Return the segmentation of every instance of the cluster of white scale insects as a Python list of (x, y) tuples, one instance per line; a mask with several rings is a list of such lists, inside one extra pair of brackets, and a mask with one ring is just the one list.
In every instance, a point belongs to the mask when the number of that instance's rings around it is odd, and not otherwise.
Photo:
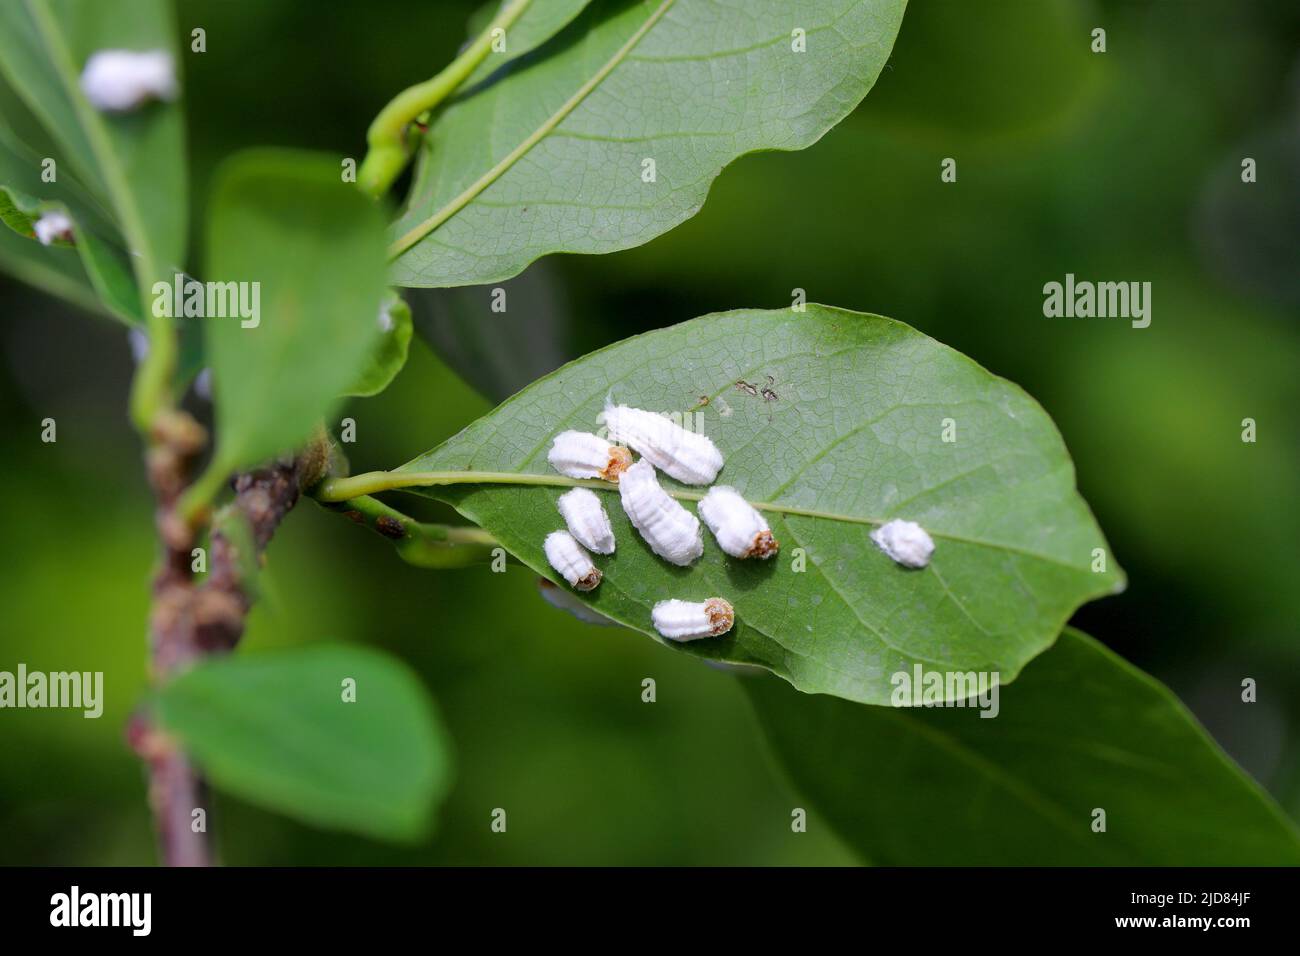
[[(547, 459), (561, 474), (578, 479), (601, 479), (617, 484), (624, 513), (655, 554), (674, 565), (687, 567), (704, 554), (701, 518), (725, 553), (739, 559), (770, 559), (780, 548), (764, 516), (734, 488), (724, 485), (712, 486), (698, 504), (699, 518), (660, 486), (656, 469), (687, 485), (711, 485), (725, 463), (719, 450), (708, 436), (686, 429), (667, 416), (622, 405), (607, 405), (599, 419), (609, 436), (566, 430), (555, 437)], [(592, 591), (603, 577), (591, 554), (608, 555), (615, 551), (614, 532), (599, 495), (587, 488), (575, 488), (560, 496), (557, 505), (568, 529), (549, 533), (543, 547), (550, 565), (577, 591)], [(652, 623), (663, 637), (679, 642), (719, 636), (731, 630), (735, 617), (732, 604), (720, 596), (697, 602), (674, 599), (659, 601), (652, 609)], [(907, 567), (918, 568), (926, 566), (935, 547), (929, 535), (915, 522), (893, 520), (872, 532), (871, 538), (891, 559)], [(568, 609), (573, 604), (558, 593), (546, 593), (551, 604)], [(628, 447), (642, 457), (634, 464)]]

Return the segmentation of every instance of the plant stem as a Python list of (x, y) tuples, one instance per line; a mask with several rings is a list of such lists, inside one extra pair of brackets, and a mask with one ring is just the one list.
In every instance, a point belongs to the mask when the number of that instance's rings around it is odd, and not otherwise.
[(227, 483), (230, 470), (222, 465), (219, 459), (214, 459), (201, 475), (186, 490), (177, 503), (177, 513), (181, 519), (192, 526), (196, 524), (201, 516), (210, 508), (212, 502)]
[(618, 487), (613, 483), (597, 480), (578, 480), (559, 475), (523, 474), (507, 472), (453, 471), (435, 472), (408, 471), (376, 471), (343, 478), (330, 478), (321, 483), (312, 494), (321, 502), (336, 502), (384, 491), (415, 487), (424, 487), (460, 484), (511, 484), (537, 486), (602, 488), (612, 490)]
[(141, 360), (132, 381), (130, 400), (131, 419), (140, 433), (147, 436), (152, 425), (159, 414), (173, 406), (172, 383), (176, 368), (178, 347), (173, 323), (169, 318), (154, 316), (146, 301), (148, 320), (148, 351)]
[(153, 727), (144, 713), (137, 713), (128, 723), (128, 739), (132, 747), (147, 764), (149, 771), (148, 801), (155, 820), (163, 864), (170, 867), (203, 867), (213, 864), (212, 853), (205, 826), (195, 829), (193, 811), (208, 806), (208, 789), (176, 742)]
[(432, 109), (458, 88), (487, 56), (491, 49), (495, 29), (508, 29), (529, 6), (530, 0), (510, 0), (481, 34), (443, 70), (431, 79), (405, 89), (388, 103), (371, 124), (367, 135), (368, 151), (358, 171), (357, 181), (362, 190), (376, 198), (384, 194), (404, 168), (409, 158), (406, 137), (407, 125), (427, 111)]
[(338, 502), (319, 502), (323, 507), (340, 513), (354, 522), (369, 528), (394, 543), (400, 557), (414, 566), (438, 569), (458, 568), (490, 562), (500, 545), (491, 534), (477, 527), (451, 526), (420, 522), (372, 497), (362, 496)]

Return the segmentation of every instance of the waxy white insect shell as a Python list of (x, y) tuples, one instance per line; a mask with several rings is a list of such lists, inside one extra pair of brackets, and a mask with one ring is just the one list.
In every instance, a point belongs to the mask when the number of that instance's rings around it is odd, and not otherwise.
[(917, 523), (900, 519), (893, 519), (870, 533), (871, 538), (893, 561), (910, 568), (922, 568), (928, 565), (935, 548), (934, 542), (929, 534)]
[(86, 63), (80, 78), (81, 88), (90, 104), (101, 111), (118, 112), (132, 110), (153, 99), (174, 100), (178, 92), (174, 64), (170, 54), (162, 50), (141, 52), (126, 50), (103, 50), (93, 54)]
[(627, 449), (591, 433), (570, 430), (561, 433), (555, 437), (548, 455), (549, 462), (560, 473), (573, 478), (598, 478), (613, 482), (619, 481), (620, 475), (631, 465), (631, 454)]
[(558, 499), (557, 506), (566, 523), (569, 531), (578, 542), (591, 551), (600, 554), (612, 554), (615, 549), (615, 540), (609, 519), (598, 495), (587, 488), (573, 488)]
[(652, 608), (652, 620), (657, 631), (666, 638), (677, 641), (686, 641), (719, 636), (729, 631), (734, 624), (734, 610), (731, 604), (723, 598), (714, 597), (698, 604), (675, 599), (659, 602)]
[(598, 585), (602, 578), (602, 572), (594, 566), (590, 556), (567, 531), (557, 531), (549, 534), (544, 542), (544, 550), (549, 563), (571, 586), (580, 591), (590, 591)]
[(557, 586), (546, 578), (538, 578), (538, 590), (544, 600), (552, 606), (568, 613), (582, 622), (600, 626), (618, 626), (618, 623), (589, 607), (570, 592)]
[(768, 524), (759, 511), (751, 506), (734, 488), (727, 486), (712, 487), (698, 505), (699, 515), (710, 529), (722, 550), (733, 557), (766, 559), (777, 553), (779, 546), (772, 534)]
[(677, 480), (690, 485), (706, 485), (713, 482), (724, 464), (722, 454), (708, 437), (684, 428), (663, 415), (622, 405), (607, 405), (599, 418), (607, 427), (611, 440), (628, 445), (657, 468)]
[(73, 239), (73, 223), (67, 215), (57, 210), (53, 210), (43, 214), (32, 225), (35, 236), (41, 244), (47, 246), (56, 241)]
[(619, 482), (621, 503), (629, 519), (656, 554), (679, 566), (687, 566), (703, 554), (703, 543), (699, 520), (678, 502), (669, 496), (658, 483), (653, 466), (647, 460), (641, 460), (627, 470)]

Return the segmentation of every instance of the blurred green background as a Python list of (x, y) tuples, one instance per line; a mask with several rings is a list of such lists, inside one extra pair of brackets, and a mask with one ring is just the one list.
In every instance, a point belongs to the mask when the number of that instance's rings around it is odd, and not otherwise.
[[(350, 404), (358, 441), (347, 448), (355, 471), (395, 466), (434, 445), (492, 407), (486, 393), (511, 388), (564, 360), (630, 334), (724, 308), (787, 306), (795, 286), (817, 301), (901, 318), (1023, 386), (1055, 417), (1075, 458), (1081, 488), (1131, 578), (1128, 592), (1081, 610), (1073, 621), (1172, 686), (1231, 754), (1300, 817), (1300, 517), (1296, 512), (1300, 192), (1300, 9), (1292, 0), (1111, 2), (1076, 0), (912, 0), (892, 60), (862, 107), (807, 152), (748, 156), (723, 173), (698, 217), (647, 246), (602, 258), (551, 257), (510, 283), (509, 315), (492, 314), (485, 288), (432, 294), (415, 303), (446, 360), (417, 340), (409, 365), (385, 395)], [(223, 861), (233, 864), (682, 864), (853, 863), (854, 858), (814, 815), (805, 834), (790, 833), (790, 808), (804, 805), (768, 758), (736, 681), (629, 632), (586, 627), (541, 602), (527, 570), (429, 573), (402, 565), (387, 543), (306, 502), (292, 514), (269, 550), (265, 598), (250, 619), (247, 650), (336, 639), (383, 646), (412, 664), (435, 696), (456, 743), (457, 781), (434, 834), (418, 847), (395, 847), (309, 828), (223, 796), (213, 815)], [(123, 742), (123, 723), (145, 686), (144, 627), (152, 553), (151, 508), (124, 405), (132, 363), (123, 330), (0, 278), (0, 444), (6, 477), (2, 668), (104, 670), (108, 704), (97, 722), (68, 711), (0, 712), (0, 864), (147, 864), (155, 859), (141, 768)], [(247, 145), (299, 145), (359, 157), (368, 120), (401, 87), (432, 74), (462, 42), (473, 3), (182, 0), (178, 28), (206, 28), (208, 52), (184, 58), (195, 217), (218, 161)], [(1153, 324), (1043, 317), (1041, 286), (1070, 272), (1082, 279), (1152, 281)], [(1258, 680), (1259, 703), (1240, 704), (1242, 678)], [(489, 832), (492, 808), (509, 810), (508, 833)], [(58, 420), (58, 443), (40, 443), (40, 419)], [(1240, 183), (1240, 161), (1257, 159), (1258, 183)], [(1093, 27), (1107, 29), (1107, 53), (1089, 52)], [(640, 702), (642, 678), (658, 681), (658, 703)], [(958, 182), (939, 181), (943, 158), (957, 159)], [(1239, 440), (1244, 417), (1259, 422), (1255, 445)], [(433, 518), (437, 507), (404, 498), (411, 511)]]

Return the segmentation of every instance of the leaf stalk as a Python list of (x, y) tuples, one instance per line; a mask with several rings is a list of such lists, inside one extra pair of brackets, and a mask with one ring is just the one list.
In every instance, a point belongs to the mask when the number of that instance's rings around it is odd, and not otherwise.
[(491, 49), (495, 30), (507, 29), (519, 18), (532, 0), (510, 0), (501, 9), (488, 27), (445, 68), (431, 79), (407, 88), (391, 100), (375, 118), (367, 133), (368, 151), (357, 173), (357, 183), (363, 191), (375, 198), (382, 197), (405, 167), (411, 155), (407, 142), (407, 127), (418, 117), (437, 106), (460, 86), (487, 56)]

